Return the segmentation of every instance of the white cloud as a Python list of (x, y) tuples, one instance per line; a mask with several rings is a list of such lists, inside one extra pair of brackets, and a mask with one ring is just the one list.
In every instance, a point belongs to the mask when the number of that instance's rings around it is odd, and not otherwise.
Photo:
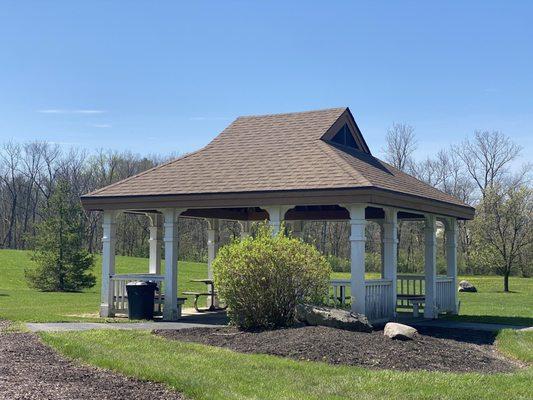
[(107, 112), (103, 110), (91, 109), (41, 109), (43, 110), (38, 110), (39, 113), (50, 114), (101, 114)]

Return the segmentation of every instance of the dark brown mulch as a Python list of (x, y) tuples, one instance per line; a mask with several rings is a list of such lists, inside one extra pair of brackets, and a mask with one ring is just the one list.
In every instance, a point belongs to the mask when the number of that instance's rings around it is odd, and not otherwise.
[(40, 341), (34, 334), (24, 333), (0, 333), (0, 399), (108, 399), (184, 399), (181, 395), (155, 383), (138, 381), (112, 372), (78, 364), (62, 357)]
[[(446, 338), (446, 331), (440, 331), (440, 337), (429, 329), (424, 330), (412, 341), (400, 341), (390, 339), (384, 336), (382, 331), (375, 331), (371, 333), (351, 332), (332, 328), (307, 326), (267, 331), (244, 332), (232, 327), (214, 328), (193, 328), (175, 331), (159, 330), (153, 332), (169, 339), (193, 342), (222, 347), (245, 353), (261, 353), (287, 357), (298, 360), (322, 361), (333, 364), (352, 365), (376, 369), (445, 371), (490, 373), (497, 372), (509, 372), (515, 370), (519, 365), (497, 353), (486, 333), (469, 333), (471, 340), (465, 341)], [(455, 331), (456, 339), (465, 337)]]

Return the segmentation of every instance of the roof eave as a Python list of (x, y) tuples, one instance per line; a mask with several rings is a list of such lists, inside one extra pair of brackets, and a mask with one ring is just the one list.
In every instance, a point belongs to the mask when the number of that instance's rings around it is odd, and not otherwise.
[(469, 220), (475, 216), (475, 209), (469, 206), (450, 203), (418, 196), (372, 187), (361, 187), (359, 188), (343, 188), (303, 190), (263, 191), (210, 193), (109, 196), (82, 196), (81, 200), (84, 207), (87, 211), (106, 210), (141, 210), (166, 208), (170, 207), (185, 208), (258, 207), (269, 205), (323, 205), (344, 204), (358, 202), (393, 207), (425, 213), (429, 213)]

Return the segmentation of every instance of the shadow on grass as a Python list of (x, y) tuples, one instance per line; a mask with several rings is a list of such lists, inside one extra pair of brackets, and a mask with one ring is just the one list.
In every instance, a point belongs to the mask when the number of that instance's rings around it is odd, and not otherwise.
[(444, 318), (446, 319), (464, 322), (470, 322), (485, 323), (500, 324), (520, 326), (533, 326), (533, 318), (525, 317), (496, 316), (490, 315), (460, 315), (456, 316), (449, 316)]

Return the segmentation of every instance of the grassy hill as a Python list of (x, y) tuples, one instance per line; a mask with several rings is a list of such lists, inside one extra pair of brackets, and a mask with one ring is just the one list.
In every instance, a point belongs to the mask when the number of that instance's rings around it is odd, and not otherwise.
[[(97, 314), (100, 301), (100, 258), (97, 257), (94, 272), (97, 277), (97, 286), (79, 293), (51, 293), (41, 292), (28, 288), (24, 276), (24, 269), (31, 264), (30, 253), (26, 251), (10, 250), (0, 250), (0, 318), (18, 321), (34, 321), (32, 322), (91, 320), (98, 321)], [(459, 297), (461, 301), (461, 315), (453, 318), (491, 322), (509, 323), (519, 325), (533, 325), (533, 279), (512, 277), (510, 283), (511, 293), (502, 293), (502, 278), (491, 276), (467, 276), (459, 279), (467, 279), (478, 287), (479, 293), (461, 293)], [(205, 290), (204, 284), (188, 282), (194, 278), (204, 278), (208, 275), (206, 263), (179, 262), (179, 293), (188, 290)], [(118, 273), (146, 273), (148, 269), (148, 260), (143, 258), (125, 257), (118, 256), (116, 260)], [(350, 274), (333, 274), (338, 278), (347, 278)], [(369, 274), (368, 278), (375, 278), (377, 274)], [(185, 307), (193, 306), (190, 299)]]
[[(0, 318), (16, 321), (27, 321), (38, 322), (55, 321), (98, 320), (97, 315), (100, 302), (101, 262), (100, 257), (97, 257), (94, 270), (97, 280), (96, 286), (78, 293), (60, 293), (42, 292), (28, 288), (24, 276), (24, 269), (32, 264), (30, 257), (31, 253), (26, 251), (12, 250), (0, 250)], [(179, 292), (186, 290), (205, 290), (205, 285), (197, 283), (190, 283), (189, 280), (195, 278), (205, 278), (207, 274), (207, 265), (202, 263), (179, 262)], [(117, 273), (148, 273), (148, 260), (143, 258), (117, 256), (116, 261)], [(189, 301), (185, 306), (189, 307), (193, 304)]]

